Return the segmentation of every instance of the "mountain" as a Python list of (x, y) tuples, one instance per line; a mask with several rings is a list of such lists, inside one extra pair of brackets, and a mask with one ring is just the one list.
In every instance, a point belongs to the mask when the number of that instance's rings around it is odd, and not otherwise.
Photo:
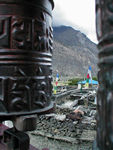
[(97, 53), (98, 51), (95, 43), (94, 43), (85, 36), (87, 35), (85, 35), (79, 31), (76, 30), (71, 27), (67, 26), (61, 26), (57, 27), (53, 27), (54, 44), (53, 48), (53, 75), (55, 75), (57, 71), (58, 71), (61, 76), (64, 77), (68, 77), (83, 76), (87, 74), (88, 68), (90, 65), (92, 68), (92, 74), (95, 75), (97, 74)]

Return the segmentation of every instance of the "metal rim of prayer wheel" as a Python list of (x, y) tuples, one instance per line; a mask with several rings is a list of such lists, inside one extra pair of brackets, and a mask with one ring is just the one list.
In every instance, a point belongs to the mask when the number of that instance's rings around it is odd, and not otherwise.
[(0, 120), (2, 121), (8, 119), (10, 119), (15, 116), (28, 115), (43, 113), (48, 111), (53, 108), (53, 103), (51, 102), (52, 90), (52, 56), (53, 46), (52, 48), (53, 43), (52, 14), (51, 14), (54, 4), (52, 0), (30, 0), (32, 1), (24, 0), (1, 0), (0, 3), (0, 90), (1, 94), (0, 101)]

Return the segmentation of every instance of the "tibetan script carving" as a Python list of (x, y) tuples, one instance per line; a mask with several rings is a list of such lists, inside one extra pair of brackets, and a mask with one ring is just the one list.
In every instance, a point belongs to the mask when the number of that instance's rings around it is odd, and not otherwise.
[(52, 93), (52, 64), (52, 60), (53, 40), (51, 20), (52, 19), (51, 12), (53, 8), (53, 4), (52, 0), (47, 3), (41, 0), (32, 2), (32, 1), (29, 2), (25, 0), (24, 1), (20, 0), (15, 1), (13, 0), (9, 1), (5, 0), (1, 3), (8, 4), (3, 6), (0, 2), (0, 78), (1, 82), (0, 87), (2, 92), (1, 94), (0, 105), (4, 111), (2, 113), (3, 116), (22, 115), (45, 112), (46, 111), (53, 107), (50, 101)]

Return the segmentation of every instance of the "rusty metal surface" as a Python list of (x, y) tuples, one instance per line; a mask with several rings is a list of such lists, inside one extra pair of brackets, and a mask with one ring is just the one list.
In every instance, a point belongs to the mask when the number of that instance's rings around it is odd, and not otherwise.
[(14, 127), (12, 128), (10, 128), (4, 131), (3, 137), (3, 141), (6, 145), (7, 146), (7, 150), (17, 150), (15, 149), (22, 150), (29, 150), (30, 141), (29, 137), (26, 133), (16, 130), (16, 128)]
[(4, 136), (3, 135), (4, 130), (8, 129), (8, 127), (0, 123), (0, 137)]
[[(5, 144), (1, 143), (0, 144), (0, 150), (7, 150), (7, 148)], [(30, 146), (29, 150), (40, 150), (36, 148), (31, 145)]]
[(113, 150), (113, 1), (111, 0), (96, 0), (96, 23), (97, 35), (99, 42), (98, 46), (99, 48), (99, 70), (98, 74), (99, 80), (99, 88), (97, 96), (98, 102), (98, 111), (97, 122), (98, 126), (97, 131), (97, 146), (99, 150)]
[[(4, 135), (3, 136), (4, 132), (5, 131), (10, 128), (8, 128), (8, 127), (2, 124), (0, 124), (0, 150), (7, 150), (7, 146), (6, 145), (3, 141), (3, 137)], [(38, 150), (38, 149), (31, 145), (30, 146), (29, 150)]]
[(0, 89), (1, 93), (0, 102), (0, 120), (12, 119), (11, 116), (28, 115), (42, 113), (47, 111), (53, 107), (53, 104), (51, 103), (52, 87), (51, 80), (52, 82), (52, 65), (51, 63), (52, 59), (53, 41), (53, 37), (52, 33), (53, 31), (51, 23), (52, 23), (52, 19), (51, 12), (54, 6), (52, 0), (30, 0), (32, 1), (24, 0), (1, 0), (0, 3)]
[(26, 131), (32, 131), (36, 129), (37, 125), (37, 115), (35, 114), (36, 115), (32, 115), (28, 116), (30, 115), (25, 116), (15, 117), (15, 120), (13, 122), (14, 125), (17, 130), (25, 132)]

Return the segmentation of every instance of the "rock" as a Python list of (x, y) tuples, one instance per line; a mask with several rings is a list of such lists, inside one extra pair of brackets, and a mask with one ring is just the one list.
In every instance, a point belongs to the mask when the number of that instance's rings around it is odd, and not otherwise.
[(96, 124), (96, 120), (91, 120), (91, 124), (92, 123)]
[(60, 121), (64, 121), (66, 119), (66, 115), (55, 115), (55, 119), (59, 120)]
[(97, 120), (91, 120), (91, 127), (93, 127), (93, 129), (96, 129), (96, 124), (97, 126), (96, 121)]
[(55, 133), (57, 134), (59, 132), (58, 129), (55, 129), (54, 132)]
[(63, 108), (73, 109), (72, 108), (73, 101), (68, 101), (60, 106)]
[(75, 110), (75, 111), (71, 113), (68, 115), (66, 116), (69, 118), (73, 120), (81, 120), (84, 114), (84, 112), (80, 110)]
[(69, 123), (68, 128), (70, 132), (74, 132), (75, 131), (75, 127), (74, 124), (70, 124)]
[(84, 113), (84, 112), (78, 109), (77, 109), (73, 111), (75, 114), (80, 113), (83, 117)]
[(85, 116), (81, 122), (83, 124), (91, 124), (92, 117), (91, 119), (91, 117), (87, 117)]
[(92, 141), (90, 142), (94, 141), (94, 140), (96, 136), (96, 131), (86, 130), (85, 129), (82, 133), (81, 137), (80, 138), (81, 140), (86, 141)]
[(53, 113), (50, 113), (52, 114), (46, 114), (45, 116), (49, 117), (53, 117), (57, 114)]
[(74, 121), (73, 123), (74, 125), (78, 124), (78, 121)]
[(83, 107), (85, 106), (79, 105), (78, 108), (77, 106), (75, 110), (80, 110), (86, 114), (87, 114), (89, 110), (88, 109), (88, 108)]
[(79, 99), (78, 101), (78, 105), (84, 105), (84, 100), (83, 99)]
[(76, 100), (81, 98), (81, 95), (71, 94), (70, 97), (70, 99), (74, 100), (75, 99)]
[(96, 125), (93, 123), (91, 123), (91, 126), (94, 128)]
[(72, 107), (76, 106), (78, 104), (78, 100), (74, 100), (74, 101), (71, 106)]
[(88, 115), (91, 116), (96, 116), (97, 111), (95, 110), (91, 110), (90, 114)]

